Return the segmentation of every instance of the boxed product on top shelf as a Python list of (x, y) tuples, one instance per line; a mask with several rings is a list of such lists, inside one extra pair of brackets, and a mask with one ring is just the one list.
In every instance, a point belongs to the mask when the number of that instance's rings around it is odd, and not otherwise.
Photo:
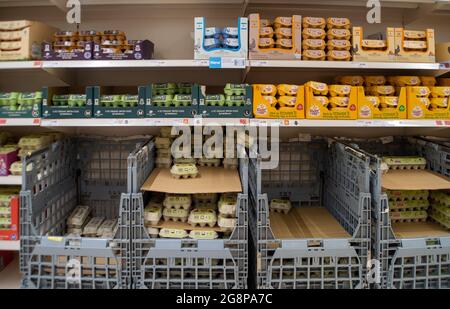
[(150, 86), (142, 86), (134, 87), (128, 86), (120, 87), (116, 86), (110, 87), (95, 86), (93, 89), (93, 101), (94, 99), (93, 114), (93, 118), (143, 118), (145, 115), (145, 106), (147, 101), (150, 96)]
[(59, 119), (66, 118), (91, 118), (93, 111), (93, 87), (43, 87), (42, 90), (43, 95), (42, 104), (42, 118), (55, 118)]
[[(24, 181), (21, 193), (21, 258), (22, 288), (59, 288), (63, 289), (76, 288), (125, 288), (131, 286), (130, 225), (129, 217), (131, 209), (130, 193), (131, 181), (127, 163), (128, 156), (137, 147), (147, 141), (146, 137), (113, 138), (103, 137), (73, 137), (59, 141), (26, 157), (25, 163), (32, 168), (23, 172)], [(72, 277), (74, 269), (77, 275)]]
[(398, 52), (396, 49), (395, 32), (395, 28), (387, 28), (384, 40), (381, 35), (383, 34), (370, 36), (370, 39), (365, 38), (364, 31), (362, 27), (353, 27), (353, 50), (353, 61), (370, 62), (389, 62), (396, 61), (396, 56)]
[(396, 61), (403, 62), (425, 62), (434, 63), (436, 62), (435, 39), (435, 34), (434, 29), (428, 29), (421, 31), (407, 30), (403, 28), (395, 28), (395, 41)]
[(217, 27), (206, 27), (206, 17), (196, 17), (194, 20), (195, 25), (194, 40), (194, 59), (209, 59), (212, 57), (226, 57), (243, 58), (247, 59), (248, 47), (248, 19), (244, 17), (239, 17), (237, 21), (237, 27), (228, 26), (223, 28)]
[(328, 85), (324, 83), (316, 82), (311, 81), (305, 84), (305, 102), (306, 110), (305, 114), (307, 119), (318, 119), (347, 120), (352, 120), (357, 119), (357, 110), (358, 104), (357, 87), (346, 85)]
[(301, 59), (302, 55), (302, 17), (298, 15), (280, 17), (276, 17), (273, 21), (261, 18), (259, 14), (249, 14), (249, 21), (250, 26), (249, 35), (249, 59), (267, 59), (288, 60)]
[(384, 76), (338, 76), (335, 83), (353, 86), (357, 87), (358, 115), (358, 119), (407, 119), (407, 113), (406, 88), (396, 88), (388, 83), (388, 79)]
[(56, 29), (39, 22), (24, 20), (18, 20), (14, 21), (0, 21), (0, 61), (5, 60), (23, 60), (40, 59), (41, 57), (40, 42), (50, 39), (52, 34)]
[(134, 262), (133, 279), (136, 288), (160, 289), (175, 288), (193, 289), (198, 288), (246, 288), (248, 272), (247, 243), (247, 158), (231, 159), (236, 161), (236, 165), (221, 167), (222, 160), (216, 157), (208, 158), (193, 158), (191, 149), (175, 148), (174, 166), (198, 166), (198, 175), (194, 178), (174, 178), (175, 173), (169, 168), (173, 164), (163, 165), (157, 161), (165, 156), (165, 150), (170, 147), (172, 140), (167, 141), (167, 134), (171, 129), (161, 131), (162, 135), (134, 152), (129, 163), (132, 168), (133, 188), (132, 201), (133, 243), (133, 256)]
[(370, 282), (379, 288), (404, 288), (409, 289), (450, 288), (450, 232), (446, 224), (445, 216), (436, 216), (436, 210), (441, 209), (446, 210), (438, 205), (445, 200), (437, 196), (442, 194), (441, 190), (449, 190), (450, 182), (448, 167), (450, 155), (450, 148), (425, 139), (415, 138), (395, 138), (389, 137), (372, 140), (353, 141), (353, 146), (362, 149), (370, 159), (371, 171), (369, 175), (371, 179), (372, 213), (374, 232), (372, 236), (373, 250), (373, 258), (379, 261), (380, 274)]
[(52, 42), (47, 41), (42, 43), (42, 59), (47, 60), (133, 60), (152, 59), (154, 50), (154, 44), (148, 40), (127, 40), (125, 33), (119, 30), (108, 30), (104, 31), (87, 30), (83, 31), (59, 31), (54, 33)]
[(264, 84), (253, 85), (253, 113), (255, 118), (284, 119), (305, 119), (305, 99), (304, 86), (300, 85), (296, 85), (282, 84), (278, 85)]
[(149, 91), (149, 95), (146, 101), (145, 112), (145, 117), (156, 118), (190, 118), (195, 117), (198, 113), (198, 91), (199, 86), (197, 84), (185, 83), (159, 83), (157, 84), (152, 84)]
[(249, 176), (250, 195), (249, 216), (253, 258), (252, 263), (256, 269), (257, 288), (292, 289), (334, 289), (341, 288), (354, 289), (366, 287), (367, 264), (370, 254), (370, 210), (369, 163), (368, 158), (351, 148), (333, 141), (329, 145), (325, 139), (313, 138), (308, 143), (294, 139), (279, 142), (280, 152), (278, 166), (273, 169), (263, 169), (264, 158), (250, 159)]
[(12, 164), (17, 161), (17, 157), (19, 148), (14, 142), (11, 138), (11, 134), (6, 132), (0, 132), (0, 176), (7, 176), (11, 174), (10, 169)]
[(1, 187), (0, 190), (0, 240), (10, 240), (14, 241), (19, 239), (19, 199), (20, 187)]
[(414, 76), (394, 76), (388, 78), (390, 84), (393, 85), (399, 89), (405, 90), (406, 94), (408, 119), (450, 119), (450, 107), (449, 103), (450, 91), (450, 86), (436, 86), (437, 82), (435, 78)]
[(247, 84), (234, 84), (228, 83), (224, 88), (209, 86), (200, 86), (198, 94), (199, 108), (199, 116), (206, 118), (252, 118), (252, 87)]
[(34, 92), (6, 92), (0, 93), (0, 118), (38, 118), (41, 116), (42, 102), (42, 91), (36, 91)]
[(302, 60), (311, 60), (322, 61), (326, 60), (333, 61), (350, 61), (352, 57), (351, 52), (351, 24), (349, 18), (339, 18), (331, 17), (326, 19), (321, 17), (303, 17), (302, 27), (303, 25)]

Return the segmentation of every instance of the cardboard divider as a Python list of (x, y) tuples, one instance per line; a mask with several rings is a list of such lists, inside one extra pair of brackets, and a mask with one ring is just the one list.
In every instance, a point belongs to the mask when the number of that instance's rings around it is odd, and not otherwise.
[(439, 237), (450, 236), (450, 232), (440, 225), (436, 223), (430, 222), (414, 222), (410, 223), (392, 223), (392, 228), (397, 238), (411, 238), (432, 237)]
[(272, 231), (276, 239), (294, 239), (317, 238), (351, 238), (351, 237), (325, 207), (300, 207), (298, 208), (294, 208), (287, 214), (271, 212), (270, 215), (270, 222)]
[(450, 179), (439, 174), (431, 171), (425, 170), (390, 170), (386, 173), (382, 175), (381, 181), (383, 189), (390, 190), (441, 190), (450, 189)]
[(155, 168), (142, 187), (141, 190), (146, 191), (161, 192), (165, 193), (182, 194), (211, 193), (243, 192), (238, 170), (226, 169), (222, 167), (198, 167), (199, 175), (195, 178), (181, 179), (177, 179), (172, 176), (169, 169)]

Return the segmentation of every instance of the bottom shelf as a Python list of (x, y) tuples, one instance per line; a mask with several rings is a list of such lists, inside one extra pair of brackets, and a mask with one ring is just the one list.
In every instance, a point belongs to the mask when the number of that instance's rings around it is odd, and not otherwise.
[(450, 236), (450, 231), (448, 231), (440, 225), (436, 223), (432, 222), (414, 222), (410, 223), (393, 223), (392, 228), (394, 233), (397, 238), (411, 238), (432, 237), (441, 237)]
[(271, 229), (276, 239), (321, 238), (351, 238), (351, 237), (325, 207), (300, 207), (298, 208), (294, 208), (287, 214), (271, 212), (270, 217)]
[(19, 269), (19, 256), (17, 255), (13, 261), (4, 269), (0, 272), (0, 289), (19, 289), (20, 287), (21, 275)]

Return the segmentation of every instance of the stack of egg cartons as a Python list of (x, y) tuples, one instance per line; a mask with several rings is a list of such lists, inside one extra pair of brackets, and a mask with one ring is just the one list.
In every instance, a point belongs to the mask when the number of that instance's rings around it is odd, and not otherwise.
[(237, 193), (223, 193), (220, 198), (218, 204), (218, 209), (219, 213), (217, 222), (219, 227), (223, 230), (224, 234), (230, 234), (233, 230), (236, 225), (237, 221), (237, 216), (236, 218), (237, 210)]
[(434, 191), (430, 193), (431, 199), (431, 208), (430, 217), (441, 225), (447, 229), (450, 229), (450, 192), (446, 191)]
[(228, 27), (222, 28), (214, 27), (210, 27), (205, 29), (204, 46), (205, 50), (212, 50), (222, 48), (224, 49), (235, 50), (239, 49), (240, 44), (239, 43), (239, 32), (237, 27)]
[(67, 219), (66, 224), (67, 222), (67, 232), (69, 235), (76, 236), (80, 236), (83, 234), (83, 230), (86, 224), (89, 220), (90, 212), (91, 214), (91, 209), (87, 206), (77, 206), (71, 214)]
[(156, 157), (156, 167), (161, 168), (170, 168), (172, 164), (171, 145), (172, 142), (171, 137), (171, 127), (162, 127), (160, 131), (160, 136), (155, 138), (155, 146), (157, 150)]
[(332, 17), (327, 19), (327, 60), (332, 61), (349, 61), (353, 58), (350, 51), (352, 46), (351, 39), (351, 30), (350, 32), (351, 25), (350, 20), (346, 18), (336, 18)]
[(164, 202), (164, 195), (159, 193), (153, 193), (147, 205), (144, 210), (144, 224), (150, 237), (154, 238), (158, 237), (160, 229), (156, 227), (159, 223), (162, 216), (163, 200)]
[(389, 199), (390, 217), (392, 222), (419, 222), (426, 221), (428, 216), (427, 211), (430, 205), (428, 200), (429, 192), (428, 190), (410, 190), (406, 191), (400, 190), (394, 190), (392, 191), (387, 191), (388, 199)]
[(325, 31), (326, 23), (325, 19), (321, 17), (304, 17), (302, 24), (303, 28), (302, 33), (303, 41), (302, 45), (303, 53), (303, 60), (311, 60), (322, 61), (326, 59), (326, 55), (325, 51), (326, 47), (326, 43), (325, 39), (327, 35)]

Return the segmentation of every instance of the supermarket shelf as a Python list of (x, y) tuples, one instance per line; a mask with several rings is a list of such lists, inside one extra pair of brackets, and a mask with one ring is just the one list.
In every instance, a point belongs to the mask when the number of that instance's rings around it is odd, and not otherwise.
[(335, 127), (339, 128), (358, 127), (387, 128), (450, 128), (450, 120), (311, 120), (307, 119), (303, 120), (287, 119), (251, 119), (251, 125), (277, 125), (281, 127), (294, 127), (317, 128), (330, 128)]
[(19, 269), (19, 257), (17, 256), (7, 267), (0, 272), (0, 289), (19, 289), (20, 287), (21, 275)]
[(22, 183), (22, 176), (8, 175), (10, 176), (0, 176), (0, 185), (21, 185)]
[(0, 251), (19, 251), (20, 249), (20, 242), (19, 240), (15, 241), (7, 240), (0, 240)]

